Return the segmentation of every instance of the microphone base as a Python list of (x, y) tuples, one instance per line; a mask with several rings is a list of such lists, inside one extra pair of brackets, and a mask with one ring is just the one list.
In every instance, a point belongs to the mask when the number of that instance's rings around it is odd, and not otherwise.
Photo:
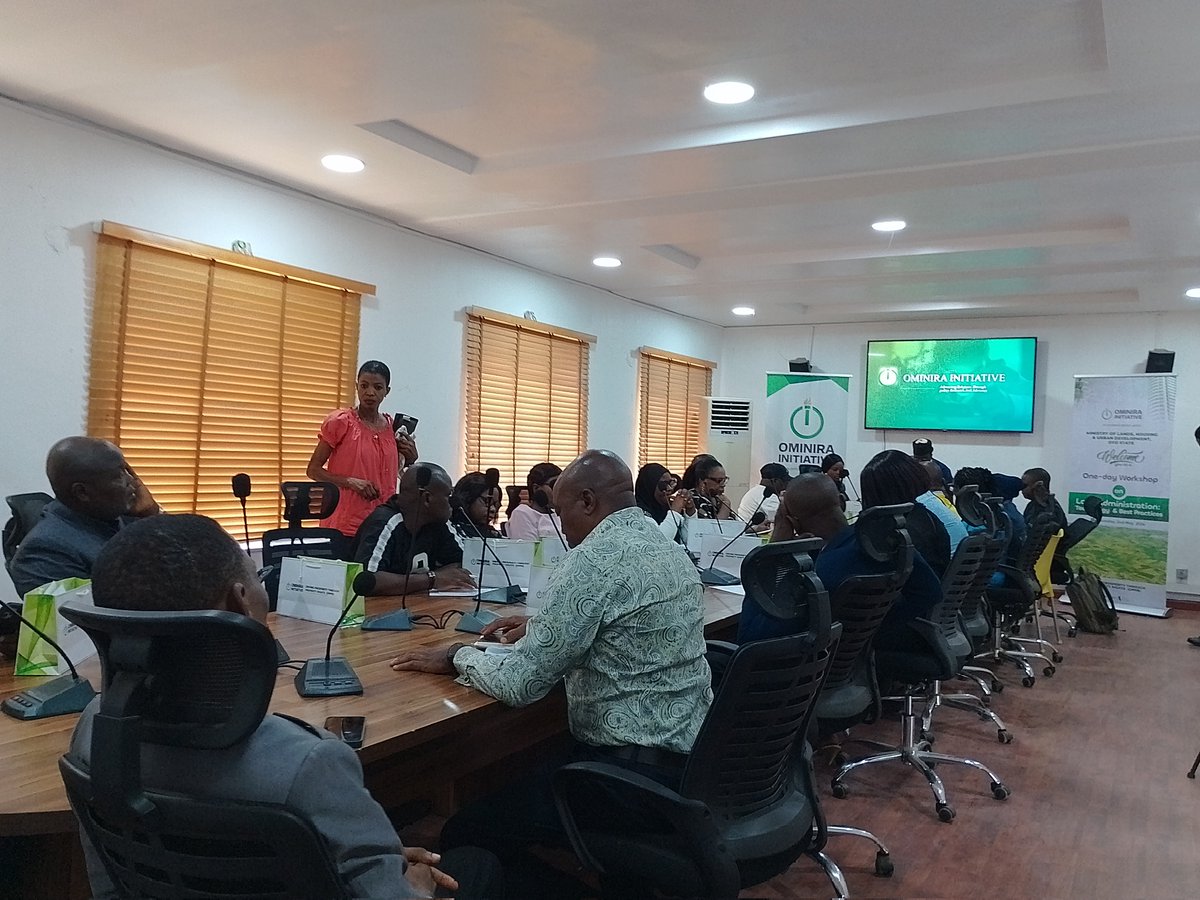
[(4, 700), (0, 707), (5, 714), (18, 719), (29, 720), (82, 712), (97, 694), (88, 680), (65, 674), (46, 683), (19, 693)]
[(505, 587), (490, 588), (481, 590), (478, 599), (484, 602), (507, 604), (519, 603), (525, 599), (527, 593), (518, 585), (513, 584)]
[(276, 658), (277, 666), (281, 666), (290, 661), (290, 655), (279, 640), (275, 639)]
[(461, 632), (476, 634), (482, 634), (483, 628), (502, 617), (498, 614), (488, 610), (480, 610), (474, 613), (467, 613), (461, 616), (455, 630)]
[(295, 677), (294, 681), (299, 697), (325, 697), (363, 694), (363, 686), (347, 659), (343, 657), (334, 657), (327, 660), (323, 658), (308, 659)]
[(377, 616), (363, 621), (360, 627), (364, 631), (411, 631), (413, 627), (410, 613), (404, 608), (393, 612)]
[(740, 578), (725, 571), (709, 568), (701, 571), (700, 575), (702, 584), (712, 586), (727, 586), (740, 584)]

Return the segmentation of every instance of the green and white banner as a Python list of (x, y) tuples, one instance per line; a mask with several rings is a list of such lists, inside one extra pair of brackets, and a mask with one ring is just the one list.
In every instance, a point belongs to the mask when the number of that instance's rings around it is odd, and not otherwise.
[(795, 475), (800, 465), (819, 465), (828, 453), (843, 453), (847, 437), (847, 422), (850, 375), (798, 373), (767, 373), (766, 397), (764, 411), (766, 445), (759, 457), (765, 462), (769, 461), (783, 463)]
[(1170, 512), (1171, 441), (1175, 412), (1176, 383), (1174, 374), (1076, 376), (1071, 438), (1071, 465), (1065, 481), (1068, 492), (1067, 516), (1084, 513), (1083, 502), (1090, 495), (1100, 496), (1105, 516), (1099, 527), (1068, 553), (1072, 564), (1097, 572), (1110, 587), (1119, 610), (1163, 616), (1166, 608), (1167, 553)]

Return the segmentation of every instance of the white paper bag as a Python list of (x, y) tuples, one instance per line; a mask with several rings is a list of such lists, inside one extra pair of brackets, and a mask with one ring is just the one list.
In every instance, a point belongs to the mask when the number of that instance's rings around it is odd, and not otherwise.
[[(353, 581), (363, 568), (361, 563), (300, 556), (284, 558), (282, 562), (278, 596), (277, 614), (330, 625), (335, 623), (353, 592)], [(342, 627), (361, 624), (365, 616), (365, 601), (359, 597), (346, 615)]]
[(567, 552), (562, 543), (557, 537), (544, 538), (536, 542), (531, 569), (530, 584), (527, 592), (526, 605), (530, 613), (535, 614), (546, 602), (549, 579)]
[(483, 563), (482, 587), (487, 588), (507, 587), (510, 583), (518, 586), (524, 591), (529, 591), (536, 542), (504, 539), (488, 539), (486, 552), (481, 538), (467, 538), (462, 541), (464, 550), (463, 566), (474, 578), (479, 578), (481, 555)]
[(742, 561), (747, 554), (764, 543), (762, 538), (756, 535), (745, 535), (731, 539), (730, 537), (722, 534), (709, 534), (702, 539), (699, 563), (700, 569), (714, 568), (739, 577)]
[(15, 676), (40, 676), (65, 674), (71, 671), (65, 657), (69, 657), (75, 664), (96, 654), (96, 647), (86, 632), (63, 617), (59, 611), (65, 603), (70, 602), (77, 606), (93, 606), (90, 581), (77, 578), (68, 578), (41, 586), (27, 593), (23, 599), (23, 616), (35, 624), (61, 647), (65, 655), (60, 654), (26, 624), (21, 623), (18, 635)]
[(698, 556), (701, 552), (703, 539), (709, 535), (724, 535), (726, 541), (745, 529), (745, 523), (737, 519), (725, 520), (703, 519), (696, 517), (685, 518), (684, 528), (685, 532), (685, 545), (689, 553)]

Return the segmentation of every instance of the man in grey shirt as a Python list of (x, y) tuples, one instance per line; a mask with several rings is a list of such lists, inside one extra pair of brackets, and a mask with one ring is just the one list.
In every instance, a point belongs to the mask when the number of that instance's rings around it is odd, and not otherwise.
[[(146, 744), (142, 749), (143, 781), (149, 789), (182, 790), (201, 799), (280, 803), (306, 819), (320, 834), (351, 895), (357, 898), (430, 897), (448, 891), (460, 898), (501, 896), (496, 859), (473, 849), (443, 863), (464, 882), (430, 867), (439, 857), (420, 848), (403, 848), (383, 809), (366, 790), (356, 752), (330, 734), (293, 719), (268, 714), (251, 737), (231, 747), (215, 750)], [(137, 610), (223, 610), (266, 620), (267, 598), (250, 559), (213, 519), (192, 515), (164, 515), (130, 524), (111, 539), (96, 558), (92, 573), (92, 594), (96, 606)], [(93, 895), (100, 900), (118, 896), (95, 847), (81, 834)], [(73, 735), (69, 753), (86, 766), (90, 757), (93, 719), (99, 707), (99, 697), (83, 713)]]

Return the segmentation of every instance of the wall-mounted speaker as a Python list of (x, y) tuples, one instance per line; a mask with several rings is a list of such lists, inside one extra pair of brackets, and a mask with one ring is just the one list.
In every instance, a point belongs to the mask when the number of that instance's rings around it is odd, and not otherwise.
[(789, 371), (795, 373), (804, 373), (811, 372), (811, 364), (808, 358), (800, 357), (789, 361)]
[(1174, 351), (1163, 349), (1151, 349), (1148, 354), (1145, 371), (1148, 373), (1169, 373), (1173, 371), (1173, 367), (1175, 355)]

